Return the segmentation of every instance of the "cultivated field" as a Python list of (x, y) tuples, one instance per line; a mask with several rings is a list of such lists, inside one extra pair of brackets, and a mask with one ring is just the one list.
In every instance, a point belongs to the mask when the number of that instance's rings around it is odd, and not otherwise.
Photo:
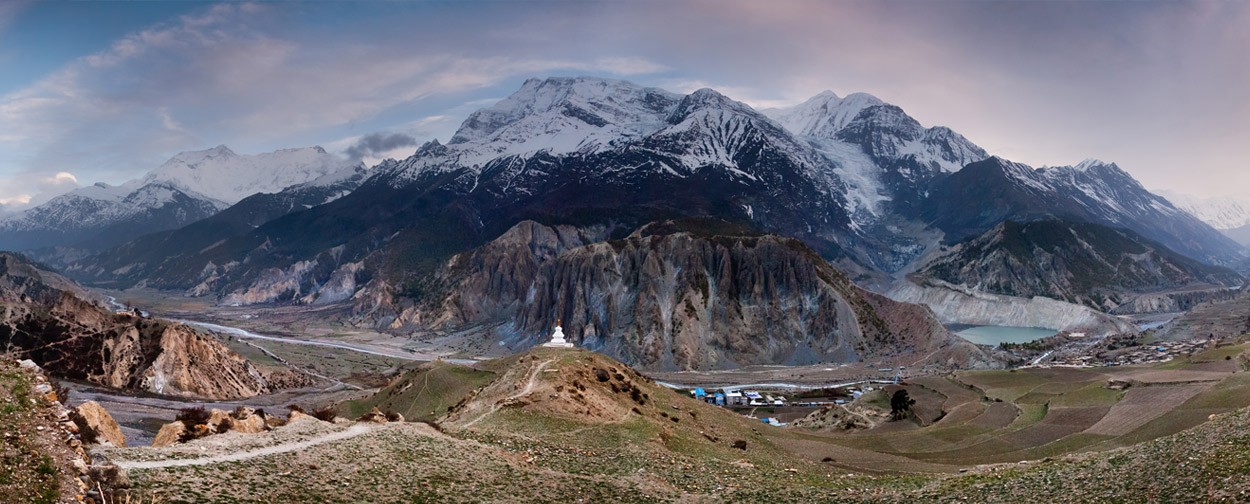
[[(942, 377), (922, 377), (901, 385), (916, 402), (913, 419), (882, 424), (869, 430), (817, 434), (825, 442), (842, 447), (904, 457), (918, 462), (914, 470), (954, 471), (976, 465), (1032, 460), (1070, 453), (1117, 448), (1169, 435), (1196, 426), (1211, 416), (1250, 406), (1250, 373), (1237, 370), (1236, 356), (1250, 349), (1250, 344), (1241, 343), (1154, 365), (1095, 368), (1037, 368), (1002, 371), (962, 372)], [(838, 463), (849, 468), (867, 471), (893, 471), (900, 465), (897, 459), (855, 459)], [(1125, 391), (1111, 385), (1112, 380), (1129, 384)], [(880, 400), (865, 407), (887, 407)]]

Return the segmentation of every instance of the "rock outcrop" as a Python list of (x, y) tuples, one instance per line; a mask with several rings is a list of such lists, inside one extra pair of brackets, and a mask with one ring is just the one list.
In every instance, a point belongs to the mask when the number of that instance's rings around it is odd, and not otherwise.
[(269, 423), (270, 418), (261, 410), (257, 410), (244, 406), (240, 406), (231, 411), (216, 409), (205, 411), (201, 408), (182, 411), (178, 419), (164, 425), (154, 438), (151, 446), (156, 447), (170, 446), (179, 443), (212, 435), (233, 432), (248, 434), (263, 432), (279, 425)]
[[(985, 356), (948, 333), (925, 307), (899, 303), (861, 289), (798, 240), (737, 230), (711, 229), (707, 222), (665, 222), (648, 225), (623, 240), (593, 241), (595, 233), (523, 222), (488, 245), (454, 257), (430, 282), (437, 290), (423, 299), (434, 300), (395, 310), (392, 327), (413, 330), (443, 330), (467, 327), (494, 327), (489, 335), (518, 350), (542, 341), (559, 319), (574, 343), (647, 369), (718, 369), (754, 364), (801, 364), (929, 353), (944, 359), (957, 354), (963, 365), (986, 361)], [(376, 313), (378, 305), (358, 307), (359, 313)]]
[(51, 374), (65, 378), (83, 380), (110, 387), (143, 390), (161, 394), (216, 399), (248, 397), (269, 391), (270, 387), (265, 378), (252, 364), (211, 337), (178, 323), (145, 317), (132, 312), (114, 313), (86, 300), (73, 284), (58, 275), (40, 270), (16, 254), (0, 253), (0, 350), (36, 362)]
[(923, 304), (932, 309), (942, 323), (955, 324), (1048, 328), (1061, 331), (1082, 332), (1097, 336), (1111, 334), (1136, 332), (1136, 326), (1124, 320), (1103, 313), (1088, 307), (1042, 297), (1025, 298), (986, 293), (928, 278), (920, 283), (910, 280), (900, 281), (886, 293), (890, 298), (901, 302)]
[(163, 425), (154, 438), (151, 445), (153, 447), (161, 447), (170, 446), (179, 442), (184, 436), (187, 431), (186, 425), (182, 422), (177, 420)]
[(104, 408), (94, 401), (87, 401), (74, 408), (70, 414), (71, 418), (77, 426), (81, 436), (86, 441), (118, 447), (126, 446), (124, 435), (121, 431), (120, 426)]

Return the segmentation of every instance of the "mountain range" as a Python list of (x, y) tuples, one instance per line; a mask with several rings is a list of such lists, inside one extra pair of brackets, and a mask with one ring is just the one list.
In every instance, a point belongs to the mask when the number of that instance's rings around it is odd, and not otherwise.
[(343, 178), (339, 174), (354, 170), (350, 163), (317, 147), (281, 150), (257, 155), (240, 155), (221, 145), (211, 149), (180, 153), (142, 177), (117, 186), (99, 183), (58, 196), (45, 203), (0, 220), (0, 250), (25, 250), (59, 246), (70, 246), (95, 250), (115, 246), (147, 233), (179, 228), (215, 214), (256, 193), (273, 193), (294, 185), (315, 184), (320, 180)]
[[(1114, 163), (1088, 160), (1072, 166), (1035, 168), (993, 156), (948, 127), (925, 127), (898, 107), (861, 92), (842, 98), (828, 91), (794, 107), (759, 111), (708, 88), (685, 95), (614, 80), (585, 77), (528, 80), (511, 96), (471, 114), (446, 144), (430, 140), (404, 160), (387, 160), (366, 171), (303, 149), (318, 168), (279, 170), (295, 174), (264, 186), (272, 192), (250, 196), (219, 212), (212, 202), (242, 196), (243, 189), (189, 176), (204, 164), (184, 160), (165, 170), (208, 206), (198, 222), (147, 235), (63, 264), (66, 273), (88, 283), (121, 288), (139, 285), (215, 297), (224, 303), (352, 303), (352, 322), (398, 331), (446, 331), (475, 326), (507, 345), (526, 345), (555, 319), (564, 318), (576, 341), (591, 341), (621, 358), (663, 366), (716, 366), (769, 361), (796, 362), (867, 355), (880, 349), (837, 350), (871, 335), (864, 325), (745, 324), (753, 333), (780, 334), (779, 344), (720, 342), (730, 353), (668, 356), (729, 324), (739, 324), (755, 304), (800, 302), (788, 292), (764, 286), (797, 285), (788, 270), (762, 266), (778, 260), (806, 263), (795, 271), (821, 271), (826, 260), (861, 284), (914, 271), (948, 248), (990, 232), (1006, 222), (1056, 221), (1126, 230), (1124, 250), (1144, 243), (1170, 264), (1233, 264), (1243, 259), (1243, 248), (1205, 223), (1149, 191)], [(660, 286), (627, 272), (648, 271), (630, 264), (660, 260), (654, 272), (701, 270), (731, 292), (754, 285), (751, 297), (724, 298), (730, 313), (704, 313), (684, 334), (673, 322), (683, 297), (699, 312), (710, 299), (695, 277)], [(803, 288), (829, 291), (832, 311), (843, 302), (858, 317), (872, 317), (872, 295), (826, 279)], [(517, 226), (525, 222), (576, 239), (553, 247), (517, 240)], [(797, 316), (786, 308), (762, 318), (772, 320)], [(945, 341), (937, 330), (916, 349)], [(195, 159), (231, 156), (220, 147)], [(657, 340), (643, 344), (641, 333), (660, 330)], [(509, 260), (485, 259), (504, 249)], [(743, 265), (757, 277), (738, 278)], [(501, 273), (522, 264), (522, 274)], [(604, 269), (622, 277), (597, 277)]]

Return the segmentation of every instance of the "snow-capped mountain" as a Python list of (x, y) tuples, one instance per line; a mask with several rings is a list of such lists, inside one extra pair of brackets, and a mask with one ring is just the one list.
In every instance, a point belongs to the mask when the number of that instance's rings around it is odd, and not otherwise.
[(1219, 230), (1227, 230), (1239, 228), (1250, 225), (1250, 196), (1234, 197), (1200, 197), (1167, 190), (1161, 190), (1157, 192), (1178, 208), (1187, 212)]
[(238, 155), (223, 145), (207, 150), (180, 153), (143, 177), (115, 186), (101, 183), (77, 189), (56, 197), (43, 204), (0, 220), (0, 249), (19, 250), (60, 245), (72, 245), (94, 249), (108, 247), (147, 233), (177, 228), (214, 214), (252, 194), (277, 192), (287, 187), (322, 179), (329, 183), (336, 177), (349, 177), (354, 168), (350, 163), (317, 147), (284, 150), (256, 155)]
[(949, 243), (980, 234), (1007, 219), (1026, 221), (1055, 217), (1128, 228), (1195, 258), (1221, 262), (1240, 254), (1240, 249), (1204, 224), (1152, 194), (1115, 165), (1091, 161), (1070, 167), (1035, 169), (996, 158), (947, 127), (924, 127), (899, 108), (862, 93), (842, 98), (826, 92), (796, 107), (762, 113), (708, 88), (685, 96), (614, 80), (592, 78), (555, 78), (526, 81), (514, 95), (469, 116), (448, 143), (428, 142), (407, 159), (381, 162), (351, 194), (300, 212), (290, 212), (205, 247), (177, 251), (177, 266), (153, 268), (153, 261), (136, 261), (132, 252), (149, 247), (122, 247), (126, 251), (82, 268), (105, 279), (222, 294), (239, 303), (312, 298), (327, 285), (338, 285), (334, 298), (353, 295), (345, 286), (372, 279), (417, 296), (432, 280), (424, 276), (452, 254), (489, 242), (524, 219), (549, 225), (602, 226), (618, 237), (654, 221), (692, 219), (798, 238), (822, 256), (871, 271), (892, 273), (903, 269), (944, 240)]
[(321, 177), (350, 172), (355, 168), (349, 161), (328, 153), (319, 146), (281, 150), (254, 155), (238, 155), (223, 144), (211, 149), (180, 153), (140, 179), (139, 184), (164, 183), (231, 205), (250, 195), (258, 193), (275, 193), (287, 187), (312, 181)]
[(923, 197), (925, 186), (938, 175), (957, 171), (967, 164), (988, 157), (984, 150), (948, 128), (938, 126), (926, 128), (899, 108), (866, 93), (855, 93), (842, 98), (829, 90), (793, 107), (763, 111), (794, 134), (809, 142), (836, 167), (837, 172), (847, 185), (851, 213), (860, 221), (872, 222), (891, 212), (912, 213), (912, 206)]

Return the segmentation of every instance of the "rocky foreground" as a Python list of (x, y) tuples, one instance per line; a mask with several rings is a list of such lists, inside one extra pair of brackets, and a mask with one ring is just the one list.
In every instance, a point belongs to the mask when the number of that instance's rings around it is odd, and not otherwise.
[(254, 396), (272, 390), (269, 381), (253, 364), (211, 337), (182, 324), (129, 312), (111, 312), (88, 300), (84, 292), (68, 280), (39, 268), (17, 255), (0, 252), (0, 351), (36, 362), (54, 376), (86, 381), (109, 387), (147, 391), (160, 394), (209, 399), (228, 399)]

